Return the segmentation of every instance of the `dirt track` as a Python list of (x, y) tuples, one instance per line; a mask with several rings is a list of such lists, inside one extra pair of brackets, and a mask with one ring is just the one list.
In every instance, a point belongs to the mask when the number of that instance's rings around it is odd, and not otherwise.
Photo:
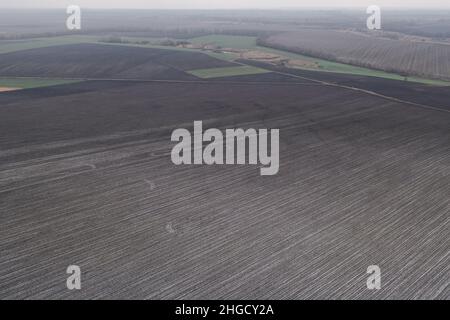
[(0, 87), (0, 92), (6, 92), (20, 90), (20, 88), (3, 87)]

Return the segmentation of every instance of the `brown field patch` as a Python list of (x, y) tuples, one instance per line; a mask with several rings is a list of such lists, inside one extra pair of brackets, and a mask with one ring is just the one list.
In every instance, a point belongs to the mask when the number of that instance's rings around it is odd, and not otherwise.
[(248, 52), (244, 52), (241, 54), (242, 58), (246, 59), (259, 60), (275, 60), (280, 59), (280, 56), (278, 55), (273, 54), (261, 51), (246, 51)]
[(21, 90), (21, 88), (17, 88), (5, 87), (0, 87), (0, 92), (7, 92), (12, 91)]
[(319, 64), (318, 63), (314, 61), (310, 61), (299, 59), (290, 59), (288, 63), (288, 66), (292, 67), (307, 68), (319, 68)]

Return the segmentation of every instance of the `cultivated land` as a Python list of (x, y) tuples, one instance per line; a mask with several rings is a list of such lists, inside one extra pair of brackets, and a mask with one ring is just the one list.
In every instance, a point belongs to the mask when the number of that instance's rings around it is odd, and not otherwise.
[[(29, 39), (21, 40), (12, 40), (0, 41), (0, 53), (11, 53), (30, 49), (47, 48), (56, 46), (88, 44), (95, 44), (123, 46), (138, 48), (146, 48), (184, 52), (200, 52), (220, 60), (229, 61), (233, 61), (239, 58), (243, 58), (242, 54), (226, 52), (228, 49), (237, 50), (250, 53), (255, 52), (260, 55), (265, 54), (273, 55), (283, 60), (289, 60), (291, 67), (301, 69), (367, 76), (396, 80), (407, 81), (415, 83), (422, 83), (443, 86), (449, 86), (450, 82), (416, 76), (407, 76), (396, 73), (388, 72), (351, 65), (304, 55), (298, 53), (292, 52), (292, 48), (282, 47), (290, 51), (273, 49), (272, 47), (281, 47), (270, 43), (263, 39), (259, 39), (255, 36), (247, 36), (214, 34), (206, 36), (196, 37), (188, 39), (195, 45), (200, 45), (204, 44), (218, 46), (222, 47), (224, 52), (220, 52), (223, 50), (212, 50), (190, 49), (173, 46), (164, 46), (159, 43), (164, 38), (146, 37), (135, 37), (131, 36), (119, 37), (120, 42), (111, 42), (107, 37), (99, 35), (71, 35)], [(321, 53), (308, 51), (309, 54), (320, 56), (325, 56)], [(330, 59), (336, 60), (334, 56)]]
[[(399, 76), (258, 46), (256, 38), (298, 29), (302, 19), (334, 28), (345, 26), (349, 17), (332, 19), (324, 13), (294, 14), (280, 11), (264, 31), (267, 14), (233, 12), (233, 17), (219, 12), (213, 14), (218, 23), (211, 27), (209, 13), (141, 13), (153, 19), (143, 19), (140, 12), (113, 12), (107, 22), (101, 12), (87, 12), (87, 35), (48, 37), (28, 34), (36, 39), (0, 40), (0, 87), (28, 89), (0, 93), (0, 299), (40, 298), (85, 299), (100, 298), (193, 299), (238, 298), (257, 299), (449, 299), (450, 260), (448, 243), (450, 200), (450, 90), (431, 80), (429, 85), (388, 79), (405, 79)], [(171, 161), (171, 132), (178, 128), (192, 128), (194, 120), (202, 120), (205, 128), (280, 128), (280, 172), (277, 176), (262, 177), (257, 166), (174, 166)], [(159, 45), (162, 37), (248, 50), (247, 54)], [(29, 28), (33, 15), (25, 15), (26, 23), (7, 30), (1, 37), (22, 37), (27, 32), (56, 32), (52, 23), (59, 25), (57, 13), (48, 14), (48, 26)], [(78, 264), (82, 270), (82, 291), (66, 290), (67, 265)], [(375, 263), (382, 268), (382, 290), (366, 290), (367, 267)], [(300, 60), (301, 69), (264, 60), (264, 53)], [(116, 43), (99, 43), (113, 34), (127, 39)], [(416, 36), (421, 26), (417, 21), (409, 31)], [(426, 32), (433, 32), (435, 25), (428, 20)], [(114, 20), (130, 27), (121, 31)], [(16, 23), (0, 14), (7, 25)], [(303, 61), (314, 61), (307, 69)], [(172, 25), (187, 27), (175, 30)]]
[(0, 66), (0, 75), (7, 77), (43, 77), (96, 78), (169, 79), (188, 80), (194, 78), (183, 71), (198, 68), (236, 66), (234, 64), (220, 60), (198, 53), (181, 53), (174, 51), (159, 49), (104, 45), (100, 44), (77, 44), (25, 50), (1, 55)]
[[(360, 90), (389, 97), (393, 99), (397, 99), (440, 109), (450, 110), (450, 91), (447, 86), (422, 84), (405, 81), (400, 81), (375, 77), (358, 75), (326, 72), (319, 72), (307, 70), (302, 70), (283, 67), (247, 60), (238, 61), (261, 68), (272, 71), (278, 76), (282, 76), (286, 77), (293, 76), (298, 80), (302, 80), (313, 81), (324, 84), (357, 90)], [(283, 78), (284, 81), (289, 78)]]
[[(2, 94), (0, 98), (0, 203), (2, 232), (0, 236), (0, 298), (377, 298), (448, 298), (449, 260), (447, 243), (449, 202), (449, 113), (412, 106), (341, 88), (300, 81), (296, 83), (255, 83), (256, 74), (250, 83), (167, 83), (91, 82)], [(268, 127), (281, 129), (281, 171), (270, 180), (260, 176), (257, 167), (239, 166), (174, 166), (170, 159), (170, 134), (175, 128), (191, 126), (199, 118), (209, 127)], [(75, 262), (84, 270), (83, 290), (71, 293), (65, 289), (65, 268)], [(375, 262), (383, 268), (383, 290), (373, 292), (365, 289), (367, 266)]]
[(354, 32), (329, 30), (305, 30), (283, 33), (268, 37), (260, 42), (266, 46), (306, 54), (353, 65), (386, 71), (446, 80), (450, 80), (450, 44), (440, 44), (415, 41), (387, 39)]

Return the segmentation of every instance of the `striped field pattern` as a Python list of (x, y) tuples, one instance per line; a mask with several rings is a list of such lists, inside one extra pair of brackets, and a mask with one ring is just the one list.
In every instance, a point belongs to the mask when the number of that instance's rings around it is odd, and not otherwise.
[[(264, 84), (184, 83), (106, 83), (93, 91), (81, 88), (84, 84), (73, 85), (78, 91), (55, 89), (52, 95), (7, 93), (0, 96), (0, 299), (114, 299), (216, 299), (324, 299), (449, 299), (450, 127), (450, 113), (425, 109), (339, 88), (305, 83)], [(191, 128), (194, 120), (203, 120), (204, 126), (220, 128), (280, 128), (280, 171), (278, 175), (262, 177), (256, 166), (174, 166), (170, 158), (170, 133), (177, 128)], [(82, 269), (82, 290), (66, 290), (66, 267), (73, 263)], [(366, 290), (367, 266), (380, 265), (382, 273), (382, 290)]]
[(371, 36), (347, 31), (325, 30), (306, 30), (282, 33), (267, 38), (263, 42), (267, 46), (288, 50), (343, 63), (397, 73), (435, 78), (439, 79), (450, 80), (450, 45), (417, 41), (395, 40)]

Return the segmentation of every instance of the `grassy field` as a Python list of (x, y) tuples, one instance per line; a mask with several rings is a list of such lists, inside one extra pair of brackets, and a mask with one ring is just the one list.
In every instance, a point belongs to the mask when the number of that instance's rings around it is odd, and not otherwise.
[(264, 73), (271, 72), (264, 69), (259, 68), (250, 66), (240, 66), (236, 67), (214, 68), (205, 69), (201, 69), (188, 71), (192, 75), (205, 79), (212, 78), (225, 77), (245, 75), (259, 74)]
[(94, 43), (98, 42), (98, 37), (94, 36), (85, 36), (75, 35), (73, 36), (62, 36), (45, 38), (41, 38), (22, 40), (13, 41), (13, 40), (4, 41), (0, 41), (0, 54), (14, 52), (31, 49), (62, 45), (84, 43)]
[(52, 86), (56, 85), (73, 83), (80, 82), (75, 80), (53, 79), (49, 79), (27, 78), (0, 78), (0, 87), (11, 88), (16, 88), (25, 89), (41, 87)]

